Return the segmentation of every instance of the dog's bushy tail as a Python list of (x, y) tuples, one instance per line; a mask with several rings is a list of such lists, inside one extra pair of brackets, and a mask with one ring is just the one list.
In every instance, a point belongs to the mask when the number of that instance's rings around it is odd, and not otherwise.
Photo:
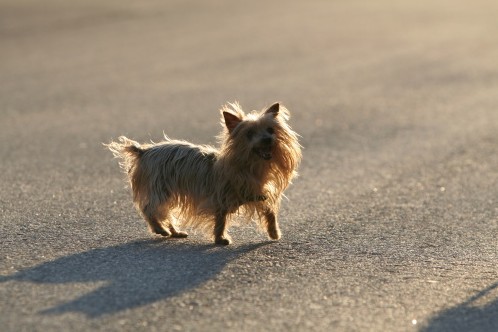
[(124, 136), (120, 136), (117, 142), (113, 141), (108, 144), (104, 144), (113, 154), (117, 158), (121, 159), (120, 164), (121, 168), (127, 173), (131, 173), (136, 166), (137, 166), (137, 162), (143, 154), (144, 150), (139, 143), (128, 138)]

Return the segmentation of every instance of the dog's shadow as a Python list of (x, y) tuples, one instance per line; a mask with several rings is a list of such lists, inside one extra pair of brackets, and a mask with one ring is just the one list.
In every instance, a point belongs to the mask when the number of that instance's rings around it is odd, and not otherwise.
[(106, 281), (102, 287), (68, 302), (50, 308), (41, 312), (43, 314), (60, 314), (68, 312), (81, 312), (90, 317), (97, 317), (145, 305), (183, 293), (192, 289), (215, 277), (227, 263), (241, 255), (268, 243), (253, 244), (234, 247), (218, 247), (211, 245), (198, 245), (173, 241), (155, 240), (142, 240), (121, 245), (97, 249), (60, 258), (19, 272), (10, 276), (0, 277), (0, 281), (12, 280), (39, 283), (62, 284), (84, 282), (93, 282)]

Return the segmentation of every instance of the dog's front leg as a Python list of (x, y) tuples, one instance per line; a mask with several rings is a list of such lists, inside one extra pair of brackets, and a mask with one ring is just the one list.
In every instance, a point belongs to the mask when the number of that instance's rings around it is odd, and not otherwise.
[(215, 219), (214, 234), (215, 240), (215, 244), (226, 245), (230, 244), (231, 240), (226, 231), (226, 218), (227, 214), (225, 211), (221, 211), (216, 214)]
[(276, 214), (269, 208), (265, 210), (264, 216), (266, 220), (266, 224), (268, 233), (270, 238), (274, 240), (276, 240), (280, 239), (281, 235), (281, 234), (277, 220)]

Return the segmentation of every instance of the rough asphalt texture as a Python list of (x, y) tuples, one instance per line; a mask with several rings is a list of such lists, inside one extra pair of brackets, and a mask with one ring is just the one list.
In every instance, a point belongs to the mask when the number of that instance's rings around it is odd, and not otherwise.
[[(0, 0), (0, 331), (208, 331), (223, 330), (247, 331), (498, 331), (498, 6), (495, 1), (245, 1), (148, 1), (34, 1)], [(216, 248), (207, 237), (193, 231), (186, 240), (165, 240), (150, 234), (132, 206), (130, 194), (116, 163), (101, 144), (123, 134), (142, 141), (161, 139), (163, 130), (169, 137), (214, 144), (219, 127), (218, 108), (227, 101), (239, 100), (246, 109), (258, 109), (280, 100), (292, 111), (291, 125), (302, 135), (304, 158), (298, 178), (288, 192), (280, 216), (283, 239), (273, 243), (249, 223), (231, 229), (234, 245)]]

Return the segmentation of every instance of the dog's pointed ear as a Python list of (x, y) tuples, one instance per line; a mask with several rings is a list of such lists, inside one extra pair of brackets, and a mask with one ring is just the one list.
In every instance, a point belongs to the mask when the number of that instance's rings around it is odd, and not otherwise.
[(223, 111), (223, 114), (225, 125), (230, 133), (233, 133), (232, 132), (242, 120), (240, 118), (233, 114), (229, 112)]
[(268, 114), (270, 114), (274, 116), (275, 118), (278, 115), (280, 107), (280, 104), (277, 102), (272, 105), (265, 111), (265, 115)]

